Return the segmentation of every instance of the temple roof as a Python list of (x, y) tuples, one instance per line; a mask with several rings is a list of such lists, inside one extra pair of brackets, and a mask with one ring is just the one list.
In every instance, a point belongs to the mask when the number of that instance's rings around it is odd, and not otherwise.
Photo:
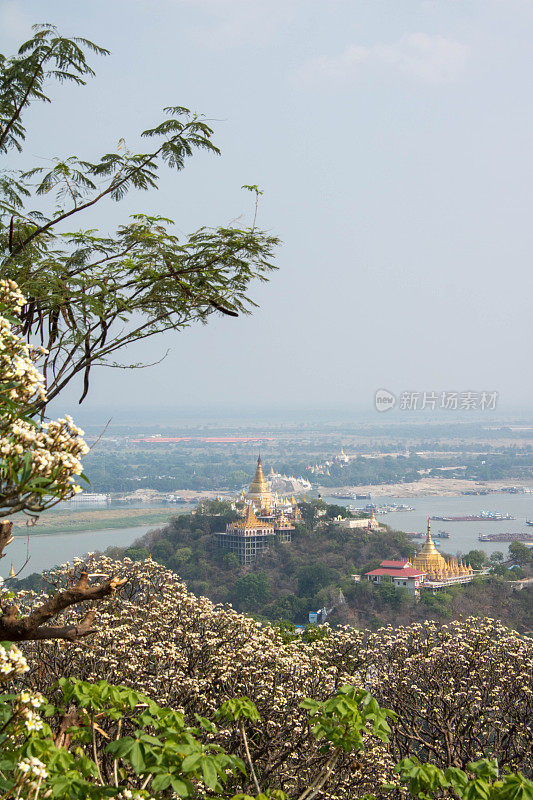
[(245, 515), (243, 518), (233, 523), (231, 523), (226, 527), (233, 529), (251, 529), (256, 528), (261, 529), (268, 528), (272, 528), (272, 524), (257, 519), (252, 506), (252, 503), (248, 503)]
[(412, 567), (407, 568), (401, 568), (397, 569), (389, 568), (379, 568), (366, 573), (366, 575), (385, 576), (396, 577), (401, 578), (420, 577), (426, 574), (426, 572)]

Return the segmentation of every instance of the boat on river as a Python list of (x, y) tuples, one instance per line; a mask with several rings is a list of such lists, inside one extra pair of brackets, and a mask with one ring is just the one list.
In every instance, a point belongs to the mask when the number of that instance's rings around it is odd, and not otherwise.
[(509, 542), (518, 541), (525, 542), (529, 544), (533, 544), (533, 538), (532, 534), (519, 532), (518, 533), (508, 532), (502, 532), (504, 533), (488, 534), (479, 534), (478, 540), (484, 542)]
[(505, 521), (513, 520), (516, 518), (507, 513), (481, 511), (480, 513), (475, 515), (447, 516), (439, 516), (435, 515), (430, 517), (431, 520), (451, 522), (474, 521), (478, 522)]

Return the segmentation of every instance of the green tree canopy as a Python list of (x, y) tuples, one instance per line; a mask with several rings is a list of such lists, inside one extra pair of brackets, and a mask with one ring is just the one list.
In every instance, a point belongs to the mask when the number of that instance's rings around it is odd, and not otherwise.
[[(117, 148), (92, 161), (77, 156), (51, 154), (51, 167), (19, 168), (15, 156), (23, 151), (26, 134), (24, 118), (32, 102), (50, 102), (48, 88), (51, 81), (83, 83), (94, 74), (86, 55), (108, 55), (106, 50), (83, 38), (64, 38), (52, 25), (40, 25), (12, 58), (0, 54), (0, 153), (14, 152), (11, 169), (0, 171), (0, 254), (3, 276), (16, 281), (28, 300), (21, 313), (22, 334), (49, 350), (42, 368), (46, 379), (49, 402), (76, 376), (83, 376), (82, 400), (87, 394), (92, 366), (129, 366), (116, 361), (116, 354), (127, 345), (165, 331), (179, 331), (196, 321), (206, 323), (210, 315), (218, 312), (234, 317), (255, 307), (247, 292), (252, 279), (266, 280), (273, 267), (271, 260), (277, 239), (252, 226), (240, 228), (224, 225), (212, 229), (204, 227), (185, 236), (177, 236), (170, 218), (141, 213), (129, 217), (113, 233), (79, 228), (85, 210), (110, 201), (120, 201), (129, 191), (157, 189), (160, 168), (164, 165), (179, 172), (197, 151), (219, 152), (212, 140), (213, 131), (205, 119), (176, 104), (166, 108), (161, 122), (140, 133), (150, 147), (133, 151), (120, 139)], [(260, 190), (249, 187), (257, 199)]]
[(262, 606), (268, 602), (271, 592), (269, 576), (264, 572), (258, 572), (245, 574), (236, 581), (233, 594), (237, 604), (244, 607), (251, 612), (260, 610)]
[(463, 557), (463, 561), (471, 566), (474, 570), (482, 569), (486, 562), (486, 555), (483, 551), (474, 549), (470, 551)]
[(317, 594), (320, 589), (328, 585), (332, 579), (332, 570), (324, 564), (315, 564), (301, 567), (297, 574), (298, 582), (298, 593), (300, 596), (311, 597)]
[(531, 564), (533, 559), (531, 550), (523, 542), (517, 541), (512, 541), (509, 546), (509, 554), (513, 561), (521, 566), (525, 566)]

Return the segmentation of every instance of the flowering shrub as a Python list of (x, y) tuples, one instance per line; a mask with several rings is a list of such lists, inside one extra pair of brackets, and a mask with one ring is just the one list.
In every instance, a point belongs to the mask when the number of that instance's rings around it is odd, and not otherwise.
[(40, 422), (35, 419), (35, 403), (47, 400), (44, 380), (35, 363), (47, 354), (45, 350), (28, 345), (15, 331), (18, 322), (17, 316), (26, 301), (13, 281), (0, 280), (0, 518), (22, 510), (37, 512), (80, 491), (81, 487), (73, 479), (82, 474), (81, 458), (89, 451), (82, 437), (83, 433), (68, 415), (64, 418), (48, 422)]
[[(2, 752), (0, 783), (2, 797), (36, 799), (41, 791), (43, 796), (73, 800), (109, 797), (128, 798), (188, 798), (208, 795), (229, 798), (241, 782), (246, 788), (249, 784), (245, 762), (238, 756), (229, 754), (215, 741), (218, 731), (214, 722), (195, 714), (195, 727), (187, 726), (182, 713), (160, 706), (148, 697), (131, 689), (111, 685), (104, 681), (93, 684), (76, 680), (60, 679), (57, 693), (59, 702), (54, 706), (45, 702), (41, 695), (24, 691), (17, 694), (0, 696), (0, 745)], [(342, 751), (354, 755), (364, 748), (371, 734), (385, 741), (390, 731), (387, 720), (392, 714), (381, 709), (367, 692), (343, 686), (338, 695), (323, 703), (307, 700), (300, 705), (311, 711), (312, 734), (328, 757), (327, 765), (317, 764), (313, 780), (297, 800), (312, 799), (332, 778), (335, 765)], [(245, 723), (261, 719), (255, 706), (248, 698), (236, 698), (224, 703), (217, 716), (226, 725), (237, 725), (242, 737), (249, 769), (258, 795), (263, 797), (249, 749)], [(33, 710), (42, 708), (48, 719), (48, 724)], [(273, 796), (283, 800), (287, 795), (279, 790)]]
[[(161, 706), (137, 691), (100, 681), (94, 683), (62, 678), (57, 685), (55, 706), (47, 702), (40, 694), (25, 691), (10, 695), (0, 695), (0, 745), (2, 752), (0, 783), (3, 798), (37, 799), (39, 795), (60, 800), (83, 800), (115, 797), (124, 800), (215, 797), (236, 800), (254, 800), (246, 791), (253, 791), (259, 800), (313, 800), (318, 795), (330, 797), (341, 756), (346, 753), (355, 764), (373, 737), (386, 743), (391, 732), (389, 722), (396, 715), (382, 708), (367, 691), (346, 685), (341, 688), (325, 702), (305, 698), (299, 706), (307, 711), (311, 733), (326, 761), (317, 761), (307, 749), (297, 752), (294, 770), (306, 769), (308, 784), (296, 794), (294, 783), (275, 790), (264, 785), (265, 776), (256, 769), (249, 745), (254, 726), (261, 718), (254, 703), (246, 697), (228, 699), (214, 715), (217, 721), (239, 730), (242, 756), (229, 754), (216, 742), (220, 732), (213, 721), (195, 713), (194, 726), (187, 725), (181, 713)], [(373, 794), (364, 794), (365, 800), (375, 800), (376, 793), (429, 800), (437, 794), (469, 800), (533, 800), (533, 783), (519, 773), (500, 776), (497, 762), (484, 759), (466, 765), (466, 770), (450, 767), (444, 771), (415, 757), (404, 759), (393, 769), (398, 778), (388, 786), (376, 782)], [(246, 793), (234, 794), (240, 785)]]
[(402, 784), (409, 790), (410, 796), (423, 800), (437, 796), (447, 796), (463, 798), (467, 800), (530, 800), (533, 796), (533, 782), (519, 774), (507, 773), (501, 776), (497, 760), (481, 759), (476, 762), (471, 762), (466, 766), (467, 772), (458, 768), (450, 767), (444, 771), (430, 763), (422, 764), (417, 757), (403, 759), (394, 770), (399, 773)]
[[(21, 511), (38, 512), (82, 490), (74, 480), (75, 476), (82, 476), (81, 457), (89, 451), (81, 436), (83, 432), (75, 426), (70, 416), (47, 423), (36, 419), (36, 404), (46, 400), (44, 377), (37, 370), (36, 361), (47, 352), (27, 344), (14, 330), (20, 322), (17, 317), (26, 300), (13, 281), (0, 280), (0, 518)], [(79, 624), (65, 627), (47, 624), (65, 607), (108, 595), (122, 584), (114, 575), (98, 586), (91, 585), (86, 574), (75, 585), (53, 598), (48, 598), (27, 617), (22, 618), (10, 592), (0, 591), (0, 640), (18, 641), (46, 637), (56, 637), (72, 640), (92, 633), (95, 612), (91, 610)], [(11, 534), (12, 522), (0, 522), (0, 558), (4, 557), (4, 550), (14, 540)], [(0, 668), (9, 666), (4, 660)]]
[[(198, 784), (220, 794), (236, 771), (246, 772), (240, 757), (227, 755), (216, 743), (204, 744), (197, 739), (203, 728), (216, 730), (213, 724), (199, 717), (196, 729), (186, 726), (182, 715), (167, 708), (162, 708), (145, 696), (127, 688), (111, 686), (103, 681), (96, 684), (62, 680), (60, 684), (60, 698), (56, 706), (47, 703), (41, 695), (27, 692), (0, 696), (0, 745), (2, 752), (0, 787), (3, 798), (37, 798), (39, 794), (65, 800), (112, 797), (141, 799), (152, 797), (190, 797), (196, 794)], [(41, 709), (50, 722), (45, 722), (35, 709)], [(95, 746), (97, 739), (104, 743), (99, 754)]]
[[(336, 686), (333, 678), (299, 642), (283, 644), (280, 632), (234, 612), (231, 608), (213, 605), (208, 599), (189, 594), (176, 575), (153, 561), (130, 563), (130, 576), (121, 593), (99, 606), (99, 626), (88, 647), (82, 644), (26, 643), (23, 649), (33, 668), (26, 681), (30, 688), (48, 693), (52, 682), (62, 677), (96, 681), (102, 679), (141, 691), (155, 701), (180, 711), (191, 724), (197, 714), (212, 718), (221, 704), (236, 697), (248, 697), (255, 704), (260, 718), (248, 721), (246, 731), (253, 765), (262, 788), (282, 789), (297, 796), (309, 786), (330, 758), (313, 736), (307, 711), (299, 706), (307, 697), (320, 701), (329, 699)], [(340, 752), (329, 784), (331, 796), (344, 796), (355, 791), (361, 794), (392, 778), (393, 762), (379, 738), (370, 737), (355, 765), (350, 753)], [(64, 567), (46, 576), (58, 590), (74, 581), (82, 568), (93, 574), (117, 572), (120, 565), (106, 557), (91, 557), (86, 563)], [(221, 725), (215, 740), (230, 753), (242, 754), (242, 736), (239, 726)], [(43, 600), (29, 592), (16, 600), (26, 612)], [(245, 779), (237, 790), (248, 791)], [(66, 612), (63, 623), (67, 625), (71, 612)]]
[(396, 759), (413, 754), (433, 761), (439, 766), (464, 768), (465, 764), (485, 756), (498, 758), (500, 765), (523, 769), (530, 773), (533, 767), (533, 733), (531, 727), (533, 716), (533, 639), (519, 635), (493, 619), (469, 618), (442, 626), (430, 621), (397, 628), (388, 627), (371, 634), (344, 627), (310, 647), (325, 669), (334, 669), (336, 682), (341, 683), (356, 676), (382, 704), (396, 712), (397, 718), (391, 737), (391, 751)]
[[(327, 701), (345, 684), (367, 689), (378, 699), (380, 705), (396, 712), (388, 745), (372, 736), (354, 762), (351, 754), (340, 752), (327, 790), (330, 797), (359, 796), (394, 778), (394, 761), (407, 755), (433, 761), (438, 768), (464, 768), (481, 756), (500, 757), (502, 765), (528, 772), (531, 768), (531, 674), (533, 663), (533, 643), (491, 620), (470, 619), (441, 627), (432, 623), (370, 633), (348, 628), (327, 632), (322, 638), (308, 644), (299, 640), (282, 641), (281, 632), (190, 594), (174, 573), (151, 561), (125, 564), (131, 576), (123, 591), (102, 605), (99, 629), (88, 647), (78, 644), (67, 648), (60, 642), (25, 644), (24, 651), (34, 671), (24, 679), (31, 689), (48, 693), (52, 681), (63, 676), (93, 681), (103, 679), (133, 687), (157, 702), (177, 709), (191, 722), (196, 714), (212, 717), (220, 703), (245, 695), (255, 704), (260, 718), (247, 721), (246, 734), (259, 785), (297, 795), (313, 782), (317, 769), (326, 767), (329, 757), (314, 738), (302, 700)], [(47, 577), (60, 589), (75, 580), (81, 569), (97, 574), (117, 571), (118, 565), (107, 557), (91, 557), (86, 563), (63, 567)], [(238, 726), (221, 727), (215, 738), (229, 753), (242, 753), (242, 734)], [(29, 592), (17, 601), (28, 610), (41, 599)], [(72, 613), (68, 610), (63, 621), (66, 625)]]

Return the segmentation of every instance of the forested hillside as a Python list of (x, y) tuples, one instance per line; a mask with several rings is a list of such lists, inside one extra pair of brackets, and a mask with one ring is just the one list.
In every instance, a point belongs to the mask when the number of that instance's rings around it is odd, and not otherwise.
[[(330, 620), (365, 627), (376, 628), (383, 624), (402, 624), (427, 618), (445, 620), (469, 614), (486, 613), (501, 619), (521, 631), (533, 629), (532, 592), (530, 587), (519, 591), (501, 575), (479, 578), (466, 587), (453, 587), (439, 594), (422, 592), (420, 603), (415, 603), (405, 590), (385, 584), (372, 586), (363, 578), (357, 584), (351, 576), (375, 569), (383, 559), (413, 558), (415, 551), (413, 544), (402, 532), (387, 530), (375, 533), (338, 527), (330, 523), (340, 507), (317, 503), (302, 503), (303, 521), (297, 525), (291, 544), (277, 543), (249, 567), (240, 566), (235, 555), (218, 549), (214, 534), (237, 516), (227, 503), (208, 503), (198, 512), (173, 518), (167, 526), (149, 533), (127, 550), (111, 549), (109, 554), (141, 559), (149, 555), (178, 574), (195, 594), (205, 595), (215, 602), (230, 602), (236, 610), (267, 619), (298, 623), (307, 622), (308, 613), (324, 606), (337, 606)], [(347, 603), (338, 605), (339, 589)], [(323, 517), (315, 516), (320, 505), (326, 513)]]

